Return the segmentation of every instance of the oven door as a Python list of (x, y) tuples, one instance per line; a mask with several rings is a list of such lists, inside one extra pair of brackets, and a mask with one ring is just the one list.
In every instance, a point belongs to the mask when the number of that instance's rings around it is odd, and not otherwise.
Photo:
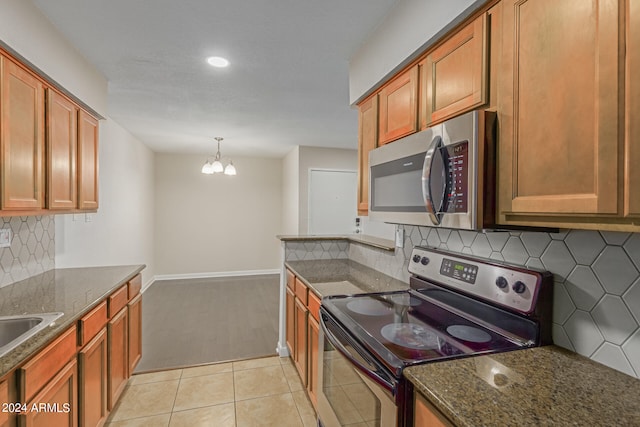
[(394, 396), (398, 389), (399, 382), (393, 375), (378, 363), (371, 354), (364, 349), (337, 323), (321, 310), (319, 341), (318, 373), (319, 383), (317, 401), (319, 419), (323, 427), (333, 427), (348, 426), (353, 424), (385, 427), (398, 425), (398, 410)]

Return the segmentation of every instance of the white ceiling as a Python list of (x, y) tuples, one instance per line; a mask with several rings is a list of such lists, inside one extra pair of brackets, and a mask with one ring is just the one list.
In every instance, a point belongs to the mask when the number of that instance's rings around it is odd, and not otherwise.
[[(222, 149), (223, 155), (236, 155), (281, 157), (297, 145), (346, 148), (357, 148), (357, 112), (348, 105), (348, 60), (375, 29), (392, 7), (396, 0), (110, 0), (33, 0), (36, 5), (81, 53), (105, 75), (109, 82), (108, 112), (111, 117), (156, 152), (215, 153), (215, 136), (223, 136)], [(216, 69), (205, 63), (208, 56), (224, 56), (232, 63), (227, 69)]]

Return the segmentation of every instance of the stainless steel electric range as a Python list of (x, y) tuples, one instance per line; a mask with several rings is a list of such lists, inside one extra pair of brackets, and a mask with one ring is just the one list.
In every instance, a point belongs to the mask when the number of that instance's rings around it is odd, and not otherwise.
[(449, 359), (516, 350), (551, 343), (552, 289), (553, 279), (551, 273), (530, 270), (520, 267), (424, 247), (414, 247), (409, 265), (410, 276), (410, 290), (348, 296), (333, 296), (322, 299), (319, 353), (318, 415), (323, 427), (359, 425), (388, 427), (412, 425), (413, 401), (413, 385), (402, 376), (403, 369), (412, 365), (436, 362)]

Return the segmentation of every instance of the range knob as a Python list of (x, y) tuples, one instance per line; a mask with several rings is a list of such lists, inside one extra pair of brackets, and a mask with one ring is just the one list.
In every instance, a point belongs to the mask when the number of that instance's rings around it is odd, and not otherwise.
[(512, 287), (513, 291), (519, 294), (521, 294), (525, 292), (527, 288), (525, 284), (521, 281), (516, 281), (513, 285)]
[(503, 289), (507, 287), (508, 286), (508, 282), (506, 278), (502, 276), (500, 276), (496, 279), (495, 283), (498, 288)]
[(412, 259), (414, 263), (416, 263), (420, 262), (421, 258), (421, 256), (417, 254), (415, 254)]
[(430, 261), (429, 258), (425, 257), (422, 257), (421, 260), (421, 264), (426, 266)]

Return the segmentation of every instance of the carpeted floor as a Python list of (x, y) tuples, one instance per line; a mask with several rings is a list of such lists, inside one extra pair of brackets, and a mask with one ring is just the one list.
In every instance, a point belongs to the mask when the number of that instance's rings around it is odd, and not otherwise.
[(210, 363), (275, 355), (278, 338), (278, 307), (279, 275), (264, 275), (223, 278), (157, 281), (143, 295), (143, 355), (135, 373), (191, 366)]

